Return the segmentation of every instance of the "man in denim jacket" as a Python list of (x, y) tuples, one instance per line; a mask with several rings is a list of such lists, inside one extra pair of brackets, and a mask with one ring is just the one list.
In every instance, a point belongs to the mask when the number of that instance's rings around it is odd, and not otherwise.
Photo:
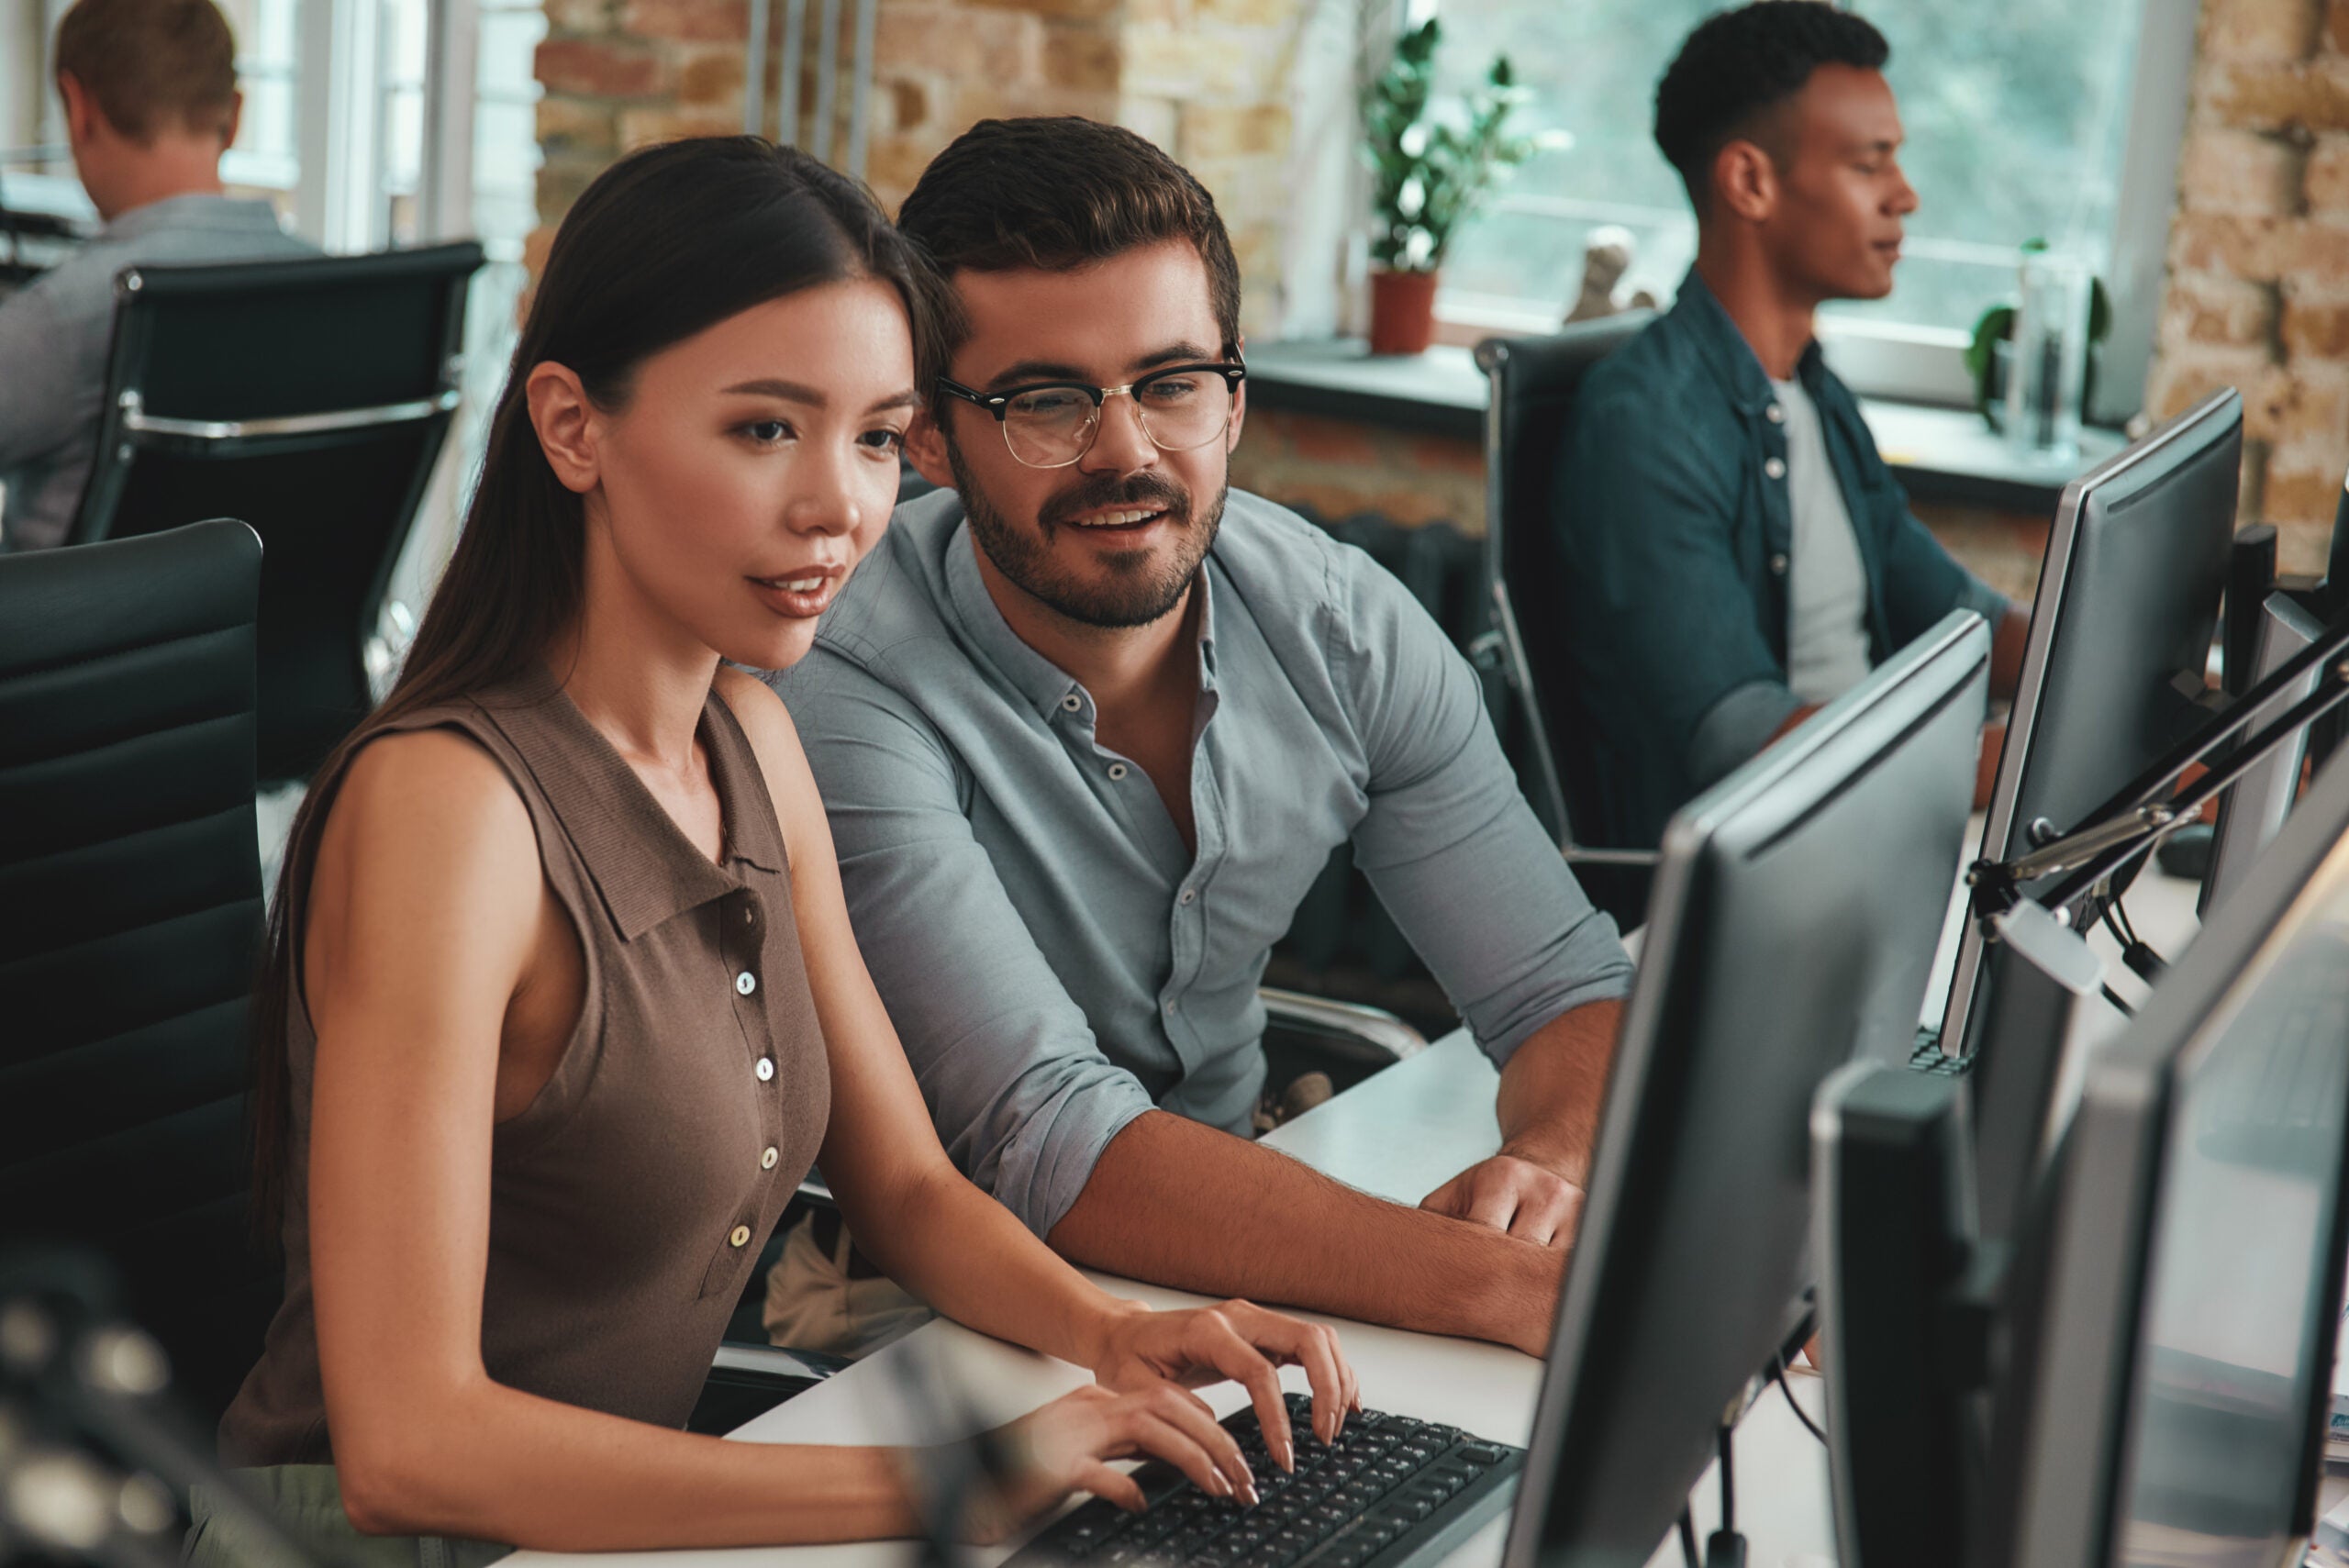
[(1591, 372), (1580, 393), (1553, 512), (1566, 573), (1566, 672), (1591, 722), (1602, 820), (1575, 824), (1586, 842), (1653, 847), (1673, 810), (1798, 723), (1954, 607), (1976, 608), (1994, 626), (1993, 693), (2012, 694), (2028, 617), (1955, 563), (1916, 518), (1879, 455), (1851, 393), (1824, 365), (1813, 329), (1819, 304), (1889, 294), (1906, 216), (1919, 205), (1897, 161), (1901, 122), (1881, 69), (1889, 49), (1870, 23), (1815, 0), (1765, 0), (1710, 18), (1692, 33), (1657, 90), (1656, 140), (1685, 180), (1698, 217), (1699, 252), (1671, 311)]

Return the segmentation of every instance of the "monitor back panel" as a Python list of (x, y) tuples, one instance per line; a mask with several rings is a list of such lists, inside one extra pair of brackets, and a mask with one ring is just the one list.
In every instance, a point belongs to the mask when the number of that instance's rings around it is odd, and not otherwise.
[(1568, 1275), (1508, 1552), (1509, 1568), (1644, 1562), (1706, 1466), (1724, 1407), (1778, 1350), (1809, 1282), (1809, 1113), (1818, 1082), (1855, 1054), (1906, 1059), (1964, 835), (1975, 742), (1987, 693), (1987, 633), (1978, 617), (1962, 613), (1685, 810), (1667, 831), (1649, 940), (1609, 1083), (1583, 1225)]

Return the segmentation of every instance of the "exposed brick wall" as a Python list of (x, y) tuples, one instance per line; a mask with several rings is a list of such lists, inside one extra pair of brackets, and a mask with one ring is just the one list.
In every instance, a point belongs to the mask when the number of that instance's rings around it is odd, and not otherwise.
[(2349, 0), (2204, 0), (2190, 116), (2179, 169), (2179, 207), (2171, 234), (2168, 277), (2147, 399), (2150, 413), (2166, 418), (2221, 384), (2241, 388), (2247, 406), (2243, 519), (2277, 525), (2286, 571), (2321, 571), (2349, 452)]
[(1482, 536), (1486, 511), (1482, 444), (1473, 439), (1402, 432), (1352, 421), (1282, 410), (1252, 408), (1230, 464), (1231, 484), (1289, 505), (1308, 506), (1330, 523), (1364, 511), (1379, 513), (1408, 526), (1448, 520), (1471, 536)]
[[(1222, 207), (1242, 264), (1247, 329), (1265, 333), (1277, 316), (1280, 237), (1291, 136), (1288, 78), (1309, 0), (880, 0), (866, 178), (893, 211), (933, 155), (971, 123), (988, 117), (1069, 113), (1123, 123), (1152, 139), (1199, 174)], [(547, 0), (549, 32), (538, 53), (539, 131), (545, 157), (539, 185), (541, 249), (580, 190), (622, 151), (651, 141), (740, 128), (749, 28), (747, 0)], [(842, 90), (833, 146), (845, 147), (847, 94)], [(780, 41), (767, 61), (771, 123)], [(801, 83), (801, 105), (814, 102), (813, 64)]]

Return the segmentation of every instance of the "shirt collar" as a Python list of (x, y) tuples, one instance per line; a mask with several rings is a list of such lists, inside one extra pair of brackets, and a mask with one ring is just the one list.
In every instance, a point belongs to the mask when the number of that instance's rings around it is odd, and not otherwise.
[[(1049, 720), (1066, 709), (1069, 697), (1076, 697), (1080, 708), (1091, 702), (1080, 683), (1026, 643), (1009, 626), (989, 592), (976, 562), (977, 543), (965, 513), (949, 535), (945, 570), (948, 592), (958, 623), (981, 652), (1012, 684), (1025, 701), (1040, 716)], [(1214, 609), (1205, 562), (1194, 581), (1199, 599), (1199, 678), (1202, 693), (1215, 689)]]
[[(514, 741), (585, 867), (623, 940), (630, 940), (691, 908), (741, 890), (740, 879), (703, 857), (608, 741), (578, 710), (543, 665), (477, 701)], [(707, 697), (698, 730), (720, 798), (725, 859), (779, 873), (786, 863), (779, 829), (740, 728), (714, 691)]]
[[(1684, 277), (1671, 314), (1689, 326), (1695, 343), (1739, 412), (1749, 417), (1759, 417), (1775, 398), (1774, 387), (1741, 330), (1693, 265)], [(1796, 376), (1808, 390), (1814, 387), (1824, 361), (1815, 336), (1798, 361)]]
[(191, 193), (151, 202), (121, 213), (105, 225), (97, 238), (111, 240), (137, 238), (164, 228), (221, 229), (254, 228), (278, 232), (283, 230), (273, 206), (268, 201), (230, 197), (217, 194)]

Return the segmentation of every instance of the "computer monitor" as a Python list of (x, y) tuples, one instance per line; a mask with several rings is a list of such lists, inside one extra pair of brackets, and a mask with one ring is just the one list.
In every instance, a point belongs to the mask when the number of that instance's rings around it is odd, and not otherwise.
[[(2229, 786), (2221, 797), (2211, 856), (2199, 899), (2199, 913), (2206, 919), (2243, 880), (2254, 861), (2279, 830), (2298, 792), (2310, 740), (2305, 728)], [(2326, 629), (2317, 617), (2287, 593), (2269, 594), (2261, 606), (2253, 684), (2272, 676), (2294, 656), (2314, 644)], [(2316, 691), (2321, 673), (2314, 669), (2268, 702), (2252, 717), (2252, 734), (2264, 730)]]
[[(2199, 703), (2223, 585), (2235, 517), (2242, 444), (2242, 403), (2236, 392), (2224, 389), (2069, 484), (2063, 493), (2034, 598), (2022, 667), (1980, 850), (1984, 859), (2004, 862), (2080, 823), (2209, 717)], [(1969, 1056), (1979, 1043), (1984, 945), (1976, 922), (1964, 926), (1940, 1041), (1945, 1053)]]
[(2011, 1309), (2013, 1357), (1998, 1390), (1992, 1508), (1979, 1560), (2032, 1568), (2140, 1562), (2282, 1565), (2296, 1562), (2311, 1527), (2341, 1304), (2349, 1129), (2349, 767), (2330, 765), (2260, 864), (2160, 984), (2124, 1036), (2092, 1060)]
[(1665, 828), (1643, 953), (1606, 1092), (1581, 1229), (1568, 1268), (1506, 1555), (1508, 1568), (1643, 1562), (1667, 1531), (1710, 1459), (1726, 1407), (1776, 1353), (1798, 1320), (1809, 1279), (1807, 1128), (1812, 1094), (1822, 1077), (1854, 1055), (1906, 1062), (1965, 834), (1976, 734), (1987, 703), (1989, 634), (1980, 617), (1957, 611), (1786, 737), (1684, 807)]

